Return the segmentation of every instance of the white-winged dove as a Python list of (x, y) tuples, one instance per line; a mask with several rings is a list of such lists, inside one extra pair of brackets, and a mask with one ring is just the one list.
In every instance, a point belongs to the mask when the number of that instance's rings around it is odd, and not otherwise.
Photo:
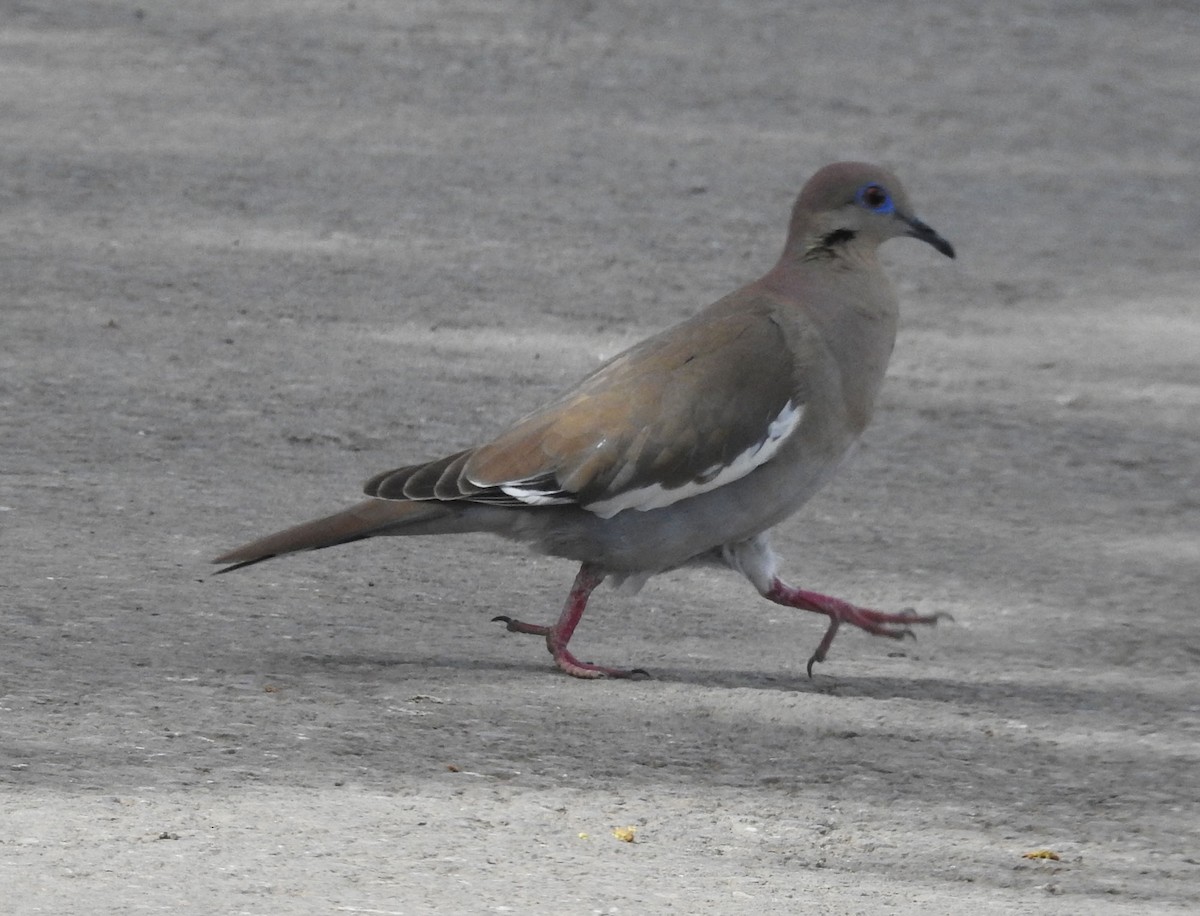
[(898, 306), (895, 294), (877, 259), (877, 246), (894, 236), (913, 236), (953, 259), (952, 245), (915, 216), (903, 188), (889, 171), (864, 163), (844, 162), (825, 166), (808, 181), (795, 202), (783, 255), (766, 275), (610, 360), (561, 397), (521, 419), (491, 442), (447, 457), (378, 474), (364, 485), (370, 498), (334, 515), (296, 526), (225, 553), (214, 561), (236, 569), (285, 553), (322, 548), (376, 536), (490, 532), (530, 544), (536, 551), (582, 563), (558, 622), (546, 627), (499, 616), (510, 631), (543, 635), (558, 668), (577, 677), (624, 677), (636, 672), (579, 662), (566, 648), (594, 588), (607, 578), (639, 588), (652, 574), (715, 560), (743, 573), (764, 597), (776, 603), (827, 615), (831, 622), (806, 668), (823, 660), (842, 622), (891, 639), (911, 635), (910, 625), (935, 623), (939, 616), (879, 612), (788, 585), (779, 578), (768, 531), (800, 508), (835, 471), (870, 420), (895, 339)]

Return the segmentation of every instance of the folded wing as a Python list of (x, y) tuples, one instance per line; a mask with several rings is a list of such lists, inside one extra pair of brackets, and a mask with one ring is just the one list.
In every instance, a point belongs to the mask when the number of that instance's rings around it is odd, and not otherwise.
[(800, 423), (807, 393), (797, 386), (793, 352), (766, 308), (720, 308), (724, 302), (665, 334), (651, 338), (610, 361), (561, 398), (521, 420), (489, 444), (425, 464), (396, 469), (376, 476), (364, 488), (369, 495), (390, 499), (466, 501), (511, 506), (577, 505), (606, 518), (628, 509), (643, 511), (663, 507), (735, 481), (771, 459)]

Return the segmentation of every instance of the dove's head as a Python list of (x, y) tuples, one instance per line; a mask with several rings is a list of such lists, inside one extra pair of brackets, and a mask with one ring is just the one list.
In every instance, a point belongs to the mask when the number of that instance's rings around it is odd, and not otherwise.
[(954, 248), (927, 224), (917, 218), (907, 195), (897, 178), (881, 167), (859, 162), (838, 162), (822, 168), (804, 186), (794, 206), (786, 251), (807, 258), (836, 257), (846, 251), (873, 252), (878, 245), (890, 238), (908, 236), (924, 241), (949, 258), (955, 258)]

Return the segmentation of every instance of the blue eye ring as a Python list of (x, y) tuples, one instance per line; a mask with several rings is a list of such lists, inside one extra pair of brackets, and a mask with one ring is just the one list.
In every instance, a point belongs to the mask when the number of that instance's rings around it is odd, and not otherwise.
[(856, 202), (861, 206), (876, 213), (887, 215), (895, 212), (895, 205), (888, 191), (880, 185), (872, 183), (864, 186), (857, 191), (855, 197)]

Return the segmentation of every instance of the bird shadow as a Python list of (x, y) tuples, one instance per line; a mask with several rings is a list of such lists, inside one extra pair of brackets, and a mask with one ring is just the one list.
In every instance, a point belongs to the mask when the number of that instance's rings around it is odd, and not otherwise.
[[(607, 684), (612, 689), (652, 690), (656, 684), (710, 691), (756, 691), (850, 699), (897, 700), (930, 703), (1009, 717), (1060, 710), (1077, 717), (1102, 716), (1117, 706), (1127, 711), (1141, 709), (1155, 718), (1191, 708), (1192, 700), (1185, 690), (1175, 696), (1138, 687), (1127, 682), (1082, 684), (1043, 680), (1023, 680), (975, 675), (969, 672), (956, 676), (815, 673), (810, 679), (802, 670), (794, 674), (744, 669), (704, 669), (668, 665), (649, 667), (647, 675), (629, 679), (602, 679), (589, 685)], [(505, 676), (513, 677), (512, 686), (552, 687), (556, 681), (565, 686), (586, 686), (556, 670), (547, 659), (509, 660), (441, 654), (307, 653), (278, 658), (277, 663), (296, 674), (316, 669), (335, 675), (339, 671), (365, 673), (384, 670), (445, 671), (467, 672), (475, 676), (471, 682), (502, 683)]]

